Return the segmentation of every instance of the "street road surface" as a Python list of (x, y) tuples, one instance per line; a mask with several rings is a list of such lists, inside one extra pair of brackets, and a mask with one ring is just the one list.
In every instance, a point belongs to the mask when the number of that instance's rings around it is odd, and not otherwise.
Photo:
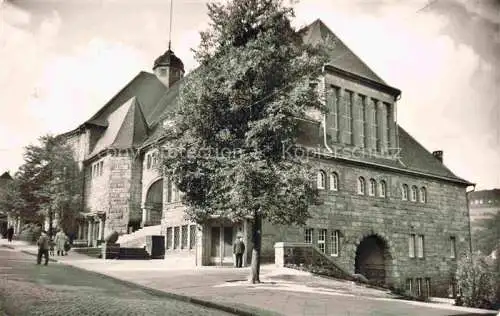
[(24, 315), (62, 315), (66, 316), (77, 315), (200, 315), (208, 316), (214, 315), (232, 315), (221, 311), (168, 298), (162, 298), (146, 292), (138, 288), (133, 288), (112, 280), (65, 265), (51, 262), (47, 266), (41, 265), (36, 265), (36, 257), (0, 247), (0, 315), (5, 314), (9, 316)]

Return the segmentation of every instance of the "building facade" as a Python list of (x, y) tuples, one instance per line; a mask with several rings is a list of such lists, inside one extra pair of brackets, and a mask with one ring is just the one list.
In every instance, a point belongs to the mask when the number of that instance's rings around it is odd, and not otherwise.
[[(397, 286), (440, 294), (447, 292), (460, 253), (469, 251), (469, 222), (465, 190), (471, 184), (455, 175), (443, 165), (441, 151), (430, 153), (397, 124), (395, 114), (401, 91), (388, 85), (371, 70), (319, 20), (300, 31), (305, 41), (312, 44), (331, 40), (335, 48), (319, 82), (320, 95), (330, 110), (327, 114), (312, 112), (302, 120), (299, 141), (317, 167), (317, 185), (324, 203), (311, 209), (312, 217), (305, 227), (287, 227), (263, 223), (262, 255), (264, 260), (274, 260), (274, 243), (283, 241), (311, 243), (346, 269)], [(153, 74), (141, 72), (97, 113), (74, 130), (63, 135), (75, 150), (75, 156), (84, 172), (84, 197), (86, 212), (82, 214), (78, 237), (93, 245), (113, 230), (130, 237), (141, 227), (157, 227), (155, 234), (165, 235), (166, 256), (182, 256), (199, 265), (233, 264), (232, 243), (240, 234), (248, 249), (243, 264), (249, 263), (251, 246), (250, 237), (252, 219), (234, 222), (224, 218), (215, 218), (202, 224), (186, 220), (180, 193), (159, 170), (160, 150), (165, 129), (169, 129), (168, 113), (175, 108), (185, 72), (182, 62), (170, 49), (154, 61)]]

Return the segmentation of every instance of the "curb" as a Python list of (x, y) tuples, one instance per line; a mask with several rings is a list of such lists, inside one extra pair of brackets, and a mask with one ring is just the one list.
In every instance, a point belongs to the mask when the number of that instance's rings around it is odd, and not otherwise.
[[(128, 287), (138, 288), (149, 294), (159, 297), (168, 298), (198, 305), (208, 308), (214, 309), (241, 316), (262, 316), (262, 314), (255, 313), (238, 308), (229, 306), (184, 295), (158, 290), (142, 285), (97, 272), (74, 266), (67, 263), (61, 262), (61, 264), (96, 275), (109, 279), (122, 284)], [(34, 256), (38, 255), (26, 250), (20, 250), (20, 252)], [(49, 258), (49, 261), (54, 262), (59, 262), (58, 260)], [(273, 316), (272, 312), (263, 310), (263, 312), (267, 312)]]
[[(82, 270), (86, 272), (101, 276), (122, 284), (129, 287), (138, 288), (144, 291), (149, 294), (159, 297), (169, 298), (198, 305), (205, 307), (219, 310), (237, 315), (244, 316), (262, 316), (262, 314), (255, 313), (238, 308), (225, 305), (192, 297), (185, 295), (177, 294), (160, 290), (155, 289), (147, 286), (128, 281), (104, 274), (94, 271), (88, 270), (68, 264), (65, 264), (76, 269)], [(270, 316), (272, 312), (263, 310), (264, 312), (268, 312)]]

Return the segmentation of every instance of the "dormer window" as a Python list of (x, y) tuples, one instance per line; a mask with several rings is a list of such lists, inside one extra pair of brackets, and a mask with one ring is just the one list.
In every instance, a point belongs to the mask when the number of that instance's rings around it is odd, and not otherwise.
[(167, 72), (167, 69), (163, 67), (159, 69), (160, 76), (166, 76)]

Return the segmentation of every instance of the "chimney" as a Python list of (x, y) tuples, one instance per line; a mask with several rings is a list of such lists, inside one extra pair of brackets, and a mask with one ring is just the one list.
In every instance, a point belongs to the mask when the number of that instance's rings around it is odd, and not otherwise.
[(432, 152), (433, 156), (437, 159), (442, 163), (443, 161), (443, 151), (439, 150), (441, 151), (436, 151)]

